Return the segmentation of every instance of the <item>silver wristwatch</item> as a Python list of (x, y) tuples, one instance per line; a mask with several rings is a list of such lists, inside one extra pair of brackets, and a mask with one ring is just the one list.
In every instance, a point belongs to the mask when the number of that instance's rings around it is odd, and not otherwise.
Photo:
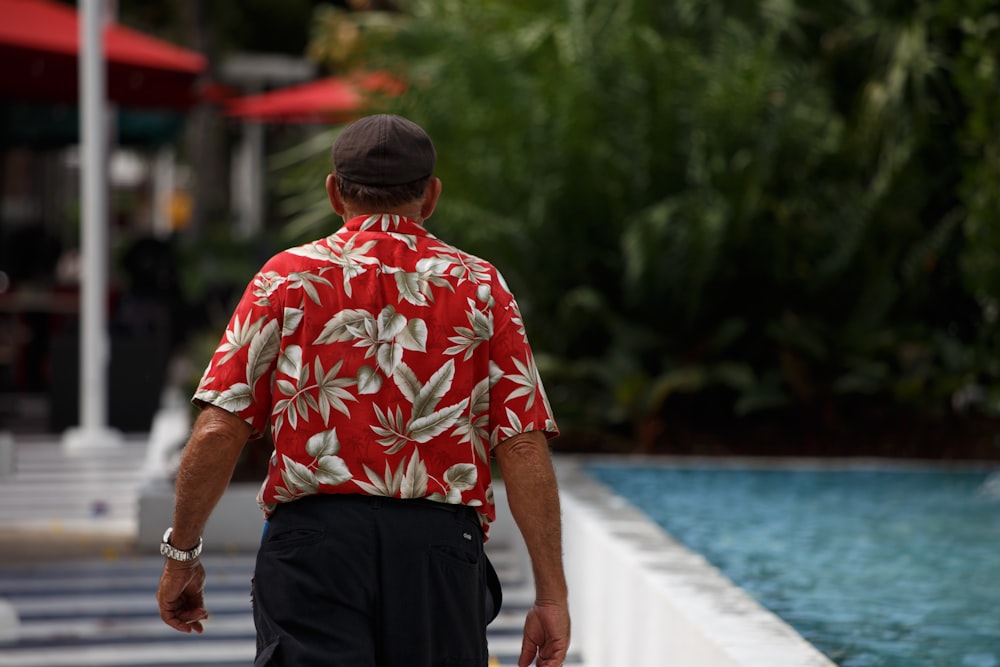
[(172, 534), (172, 527), (165, 529), (160, 546), (160, 554), (176, 561), (187, 562), (196, 559), (201, 554), (203, 542), (200, 537), (198, 543), (192, 550), (180, 550), (171, 545), (169, 541)]

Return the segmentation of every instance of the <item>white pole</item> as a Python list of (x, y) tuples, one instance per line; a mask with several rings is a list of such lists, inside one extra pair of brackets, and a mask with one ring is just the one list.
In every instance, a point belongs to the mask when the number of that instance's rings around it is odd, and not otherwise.
[(242, 238), (250, 238), (261, 229), (263, 217), (263, 164), (265, 143), (264, 124), (256, 121), (247, 121), (242, 123), (242, 138), (232, 153), (234, 165), (231, 185), (237, 210), (237, 233)]
[(110, 359), (110, 342), (107, 328), (108, 242), (108, 183), (106, 89), (103, 38), (104, 17), (100, 0), (81, 0), (79, 71), (80, 85), (80, 136), (81, 140), (80, 185), (82, 202), (81, 239), (81, 269), (80, 402), (80, 419), (78, 428), (68, 430), (64, 436), (64, 446), (68, 449), (90, 449), (120, 444), (120, 437), (107, 427), (108, 403), (107, 379)]

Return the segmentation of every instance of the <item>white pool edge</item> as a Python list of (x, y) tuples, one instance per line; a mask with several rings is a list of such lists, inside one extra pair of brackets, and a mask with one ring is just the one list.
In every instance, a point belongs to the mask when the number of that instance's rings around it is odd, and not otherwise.
[(644, 514), (585, 472), (579, 458), (556, 458), (562, 505), (563, 539), (573, 625), (573, 643), (588, 665), (645, 667), (835, 667), (833, 663), (780, 618), (759, 604), (702, 557), (680, 544)]

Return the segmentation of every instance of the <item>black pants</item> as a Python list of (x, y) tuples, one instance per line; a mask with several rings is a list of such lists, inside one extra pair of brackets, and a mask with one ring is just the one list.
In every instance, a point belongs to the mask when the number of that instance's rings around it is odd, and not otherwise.
[(257, 631), (257, 667), (483, 667), (487, 666), (486, 625), (499, 612), (500, 594), (497, 576), (484, 552), (482, 532), (474, 509), (422, 500), (403, 500), (351, 495), (321, 495), (280, 505), (272, 516), (258, 552), (254, 581), (254, 618)]

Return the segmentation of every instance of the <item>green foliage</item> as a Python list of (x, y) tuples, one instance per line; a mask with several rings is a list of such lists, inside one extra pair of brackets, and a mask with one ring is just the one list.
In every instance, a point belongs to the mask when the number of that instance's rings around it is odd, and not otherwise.
[(425, 126), (437, 144), (444, 197), (432, 223), (436, 233), (496, 262), (518, 294), (544, 377), (563, 423), (594, 426), (640, 421), (659, 414), (684, 393), (740, 415), (789, 407), (826, 411), (861, 401), (944, 412), (956, 402), (995, 411), (1000, 387), (996, 358), (1000, 287), (1000, 130), (1000, 89), (996, 88), (1000, 14), (987, 0), (893, 3), (772, 0), (755, 4), (701, 0), (559, 0), (541, 5), (522, 1), (410, 0), (391, 40), (367, 52), (369, 66), (387, 67), (412, 83), (394, 108)]
[(278, 214), (287, 221), (281, 238), (287, 243), (301, 244), (318, 236), (329, 234), (336, 228), (335, 217), (325, 193), (324, 182), (332, 167), (330, 149), (340, 129), (336, 128), (315, 132), (301, 141), (270, 156), (266, 165), (274, 184), (272, 194)]
[[(957, 147), (963, 159), (959, 195), (967, 213), (964, 223), (968, 243), (962, 255), (962, 264), (969, 288), (981, 303), (992, 335), (1000, 318), (1000, 233), (996, 220), (1000, 211), (1000, 128), (996, 121), (1000, 114), (1000, 89), (997, 85), (997, 78), (1000, 74), (1000, 10), (994, 3), (981, 1), (965, 3), (948, 3), (942, 13), (953, 22), (961, 35), (958, 50), (951, 64), (955, 86), (967, 110), (960, 132)], [(974, 5), (973, 11), (961, 12), (955, 5)]]

